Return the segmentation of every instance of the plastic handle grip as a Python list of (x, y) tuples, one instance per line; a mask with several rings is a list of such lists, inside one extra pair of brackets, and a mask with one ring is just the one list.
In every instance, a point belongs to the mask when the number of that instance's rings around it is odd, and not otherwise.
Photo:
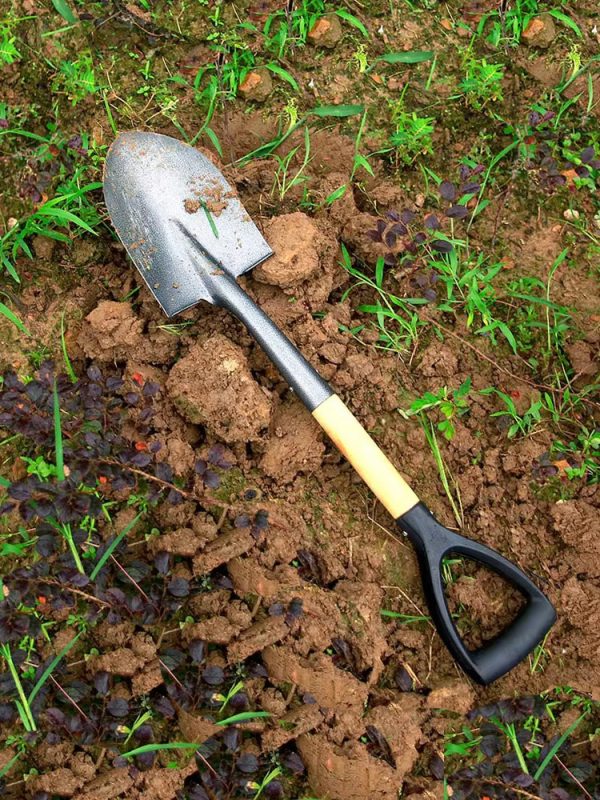
[[(439, 523), (423, 503), (419, 502), (415, 507), (397, 519), (398, 526), (406, 532), (416, 550), (426, 599), (435, 626), (441, 638), (457, 662), (467, 674), (480, 684), (489, 684), (510, 670), (526, 657), (544, 637), (556, 620), (556, 612), (547, 598), (518, 567), (490, 548), (450, 531)], [(442, 573), (442, 560), (451, 554), (461, 555), (485, 565), (516, 587), (526, 597), (526, 605), (518, 616), (499, 635), (476, 650), (469, 650), (463, 642), (450, 614), (445, 594)]]

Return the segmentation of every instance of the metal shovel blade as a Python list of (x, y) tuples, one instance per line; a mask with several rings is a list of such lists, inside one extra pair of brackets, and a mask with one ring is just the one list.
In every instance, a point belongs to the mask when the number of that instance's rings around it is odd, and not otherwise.
[(241, 204), (234, 190), (214, 164), (196, 149), (168, 136), (149, 132), (131, 131), (120, 134), (109, 149), (104, 170), (104, 193), (106, 205), (113, 224), (128, 253), (164, 312), (171, 317), (203, 300), (216, 302), (216, 294), (212, 289), (223, 271), (235, 277), (254, 267), (272, 255), (272, 250)]

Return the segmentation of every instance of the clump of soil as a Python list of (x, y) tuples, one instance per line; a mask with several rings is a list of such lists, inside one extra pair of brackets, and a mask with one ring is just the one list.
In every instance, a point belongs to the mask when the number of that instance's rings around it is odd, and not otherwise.
[(275, 254), (255, 269), (253, 276), (257, 281), (285, 288), (290, 288), (315, 275), (319, 268), (321, 260), (320, 242), (322, 235), (315, 221), (302, 212), (295, 213), (275, 217), (267, 221), (264, 227), (264, 234)]
[(88, 358), (107, 363), (127, 360), (131, 357), (152, 364), (161, 364), (173, 357), (177, 346), (175, 338), (157, 329), (145, 331), (144, 321), (136, 315), (130, 303), (125, 302), (103, 301), (86, 317), (79, 336), (79, 343)]
[(289, 482), (300, 472), (307, 474), (317, 471), (321, 465), (322, 457), (325, 450), (321, 430), (309, 413), (300, 402), (296, 401), (287, 401), (279, 406), (273, 415), (266, 447), (259, 465), (265, 474), (281, 483)]
[(271, 413), (271, 401), (252, 376), (243, 350), (221, 334), (215, 334), (203, 342), (196, 343), (180, 361), (171, 369), (167, 383), (168, 393), (182, 416), (190, 422), (205, 425), (207, 429), (227, 442), (256, 441), (262, 437), (269, 425)]

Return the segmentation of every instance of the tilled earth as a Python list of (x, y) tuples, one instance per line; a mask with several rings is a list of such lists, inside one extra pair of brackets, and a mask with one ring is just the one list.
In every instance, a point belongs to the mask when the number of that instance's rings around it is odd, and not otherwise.
[[(60, 363), (59, 314), (65, 311), (68, 353), (80, 374), (92, 363), (124, 374), (127, 387), (158, 383), (151, 437), (187, 493), (179, 505), (162, 504), (151, 512), (159, 537), (137, 527), (129, 558), (158, 570), (168, 553), (170, 580), (182, 578), (196, 588), (160, 626), (105, 620), (90, 629), (69, 654), (70, 668), (85, 685), (111, 684), (111, 702), (125, 700), (130, 724), (148, 697), (159, 713), (161, 741), (212, 741), (208, 762), (244, 752), (247, 778), (279, 751), (289, 797), (307, 794), (334, 800), (394, 799), (398, 794), (442, 797), (442, 738), (446, 729), (476, 705), (568, 684), (600, 701), (600, 496), (597, 487), (579, 483), (559, 501), (539, 472), (554, 437), (543, 427), (528, 437), (508, 441), (505, 429), (489, 416), (498, 406), (474, 390), (492, 386), (510, 394), (524, 411), (535, 394), (518, 361), (457, 322), (443, 341), (424, 333), (412, 352), (398, 355), (376, 348), (377, 332), (366, 327), (357, 339), (347, 332), (366, 320), (357, 306), (374, 299), (365, 286), (344, 294), (352, 279), (340, 265), (340, 243), (371, 266), (384, 249), (369, 235), (387, 210), (420, 207), (382, 167), (329, 208), (299, 213), (300, 189), (293, 190), (279, 208), (272, 205), (273, 162), (256, 160), (226, 172), (276, 254), (240, 282), (332, 385), (444, 524), (456, 527), (421, 427), (397, 413), (418, 395), (473, 379), (469, 414), (458, 420), (456, 436), (444, 445), (444, 458), (459, 488), (465, 520), (464, 533), (499, 550), (533, 576), (557, 607), (558, 621), (546, 641), (542, 670), (526, 662), (488, 689), (478, 688), (460, 673), (427, 620), (410, 624), (381, 615), (381, 609), (418, 616), (426, 613), (414, 553), (240, 325), (221, 310), (203, 304), (170, 322), (187, 324), (172, 330), (111, 234), (77, 240), (69, 251), (40, 236), (32, 241), (36, 260), (21, 265), (30, 272), (18, 301), (24, 323)], [(164, 753), (143, 770), (121, 764), (110, 749), (75, 745), (67, 737), (38, 746), (27, 758), (37, 772), (23, 785), (14, 769), (12, 795), (76, 797), (80, 800), (172, 798), (196, 776), (196, 759)], [(473, 571), (456, 577), (447, 590), (462, 631), (475, 646), (506, 624), (519, 603), (501, 582)], [(543, 274), (562, 250), (565, 228), (551, 213), (526, 217), (517, 197), (507, 197), (503, 216), (513, 220), (510, 236), (503, 228), (505, 257), (526, 274)], [(579, 381), (594, 376), (598, 345), (597, 304), (591, 272), (584, 268), (557, 272), (552, 292), (574, 310), (582, 335), (567, 351)], [(321, 200), (350, 179), (355, 144), (335, 127), (313, 133), (309, 175), (312, 194)], [(234, 742), (207, 719), (215, 692), (229, 687), (241, 675), (248, 704), (273, 716), (241, 725)], [(254, 111), (214, 121), (231, 161), (275, 133), (262, 114)], [(1, 319), (5, 365), (21, 370), (27, 362), (18, 334)], [(221, 485), (212, 488), (197, 467), (199, 458), (219, 471)], [(414, 291), (410, 274), (394, 274), (398, 296)], [(351, 100), (340, 81), (323, 100)], [(68, 629), (43, 655), (59, 652), (72, 632)], [(69, 707), (56, 688), (51, 700), (64, 715)], [(164, 121), (152, 129), (177, 136)], [(57, 714), (49, 719), (58, 730), (66, 721)], [(497, 236), (482, 223), (481, 239)], [(0, 765), (15, 752), (8, 746)]]

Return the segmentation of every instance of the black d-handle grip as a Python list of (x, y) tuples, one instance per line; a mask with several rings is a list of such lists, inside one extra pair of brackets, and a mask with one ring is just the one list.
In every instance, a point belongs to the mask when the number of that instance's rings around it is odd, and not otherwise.
[[(435, 626), (441, 638), (457, 662), (467, 674), (480, 684), (489, 684), (510, 670), (529, 654), (544, 637), (556, 620), (556, 612), (547, 598), (519, 568), (490, 548), (450, 531), (440, 524), (423, 503), (419, 502), (415, 507), (397, 519), (397, 523), (407, 534), (416, 549), (427, 603)], [(526, 605), (519, 615), (504, 631), (477, 650), (469, 650), (463, 642), (452, 619), (445, 594), (442, 573), (442, 560), (451, 554), (462, 555), (485, 565), (519, 589), (526, 599)]]

